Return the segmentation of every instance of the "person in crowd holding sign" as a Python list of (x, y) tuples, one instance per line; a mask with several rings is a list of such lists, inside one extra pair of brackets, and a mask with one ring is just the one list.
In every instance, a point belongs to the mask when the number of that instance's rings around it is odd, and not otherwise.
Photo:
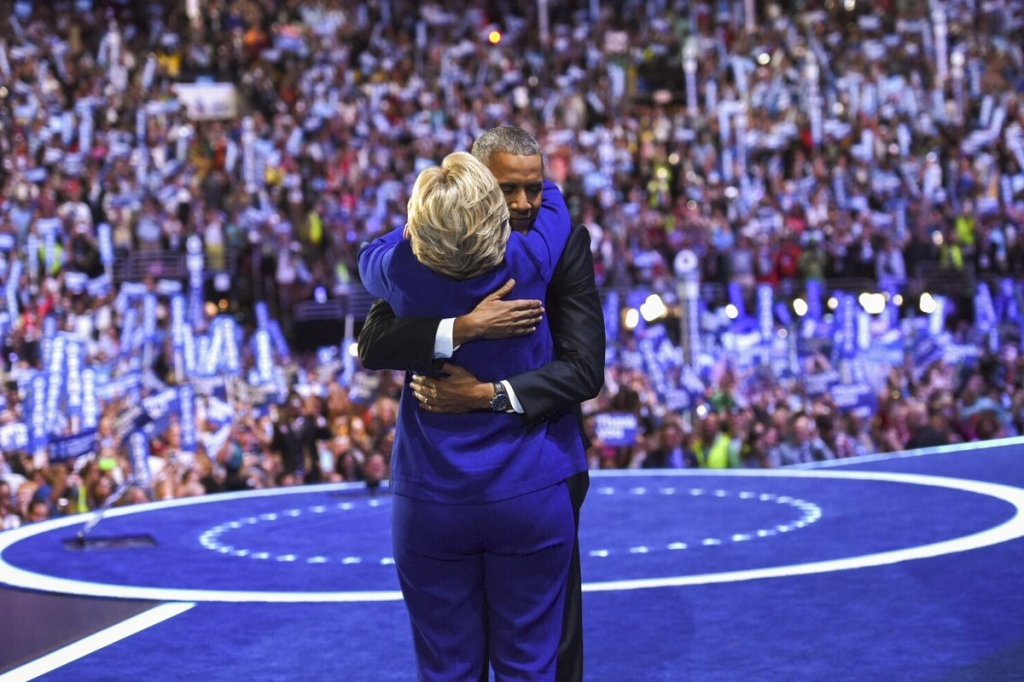
[[(532, 428), (515, 413), (496, 372), (532, 370), (553, 360), (555, 347), (544, 316), (536, 321), (537, 333), (511, 338), (477, 340), (461, 344), (451, 360), (489, 384), (475, 396), (474, 411), (451, 415), (430, 409), (435, 394), (408, 378), (402, 397), (392, 459), (393, 537), (396, 565), (413, 626), (420, 678), (430, 681), (486, 678), (489, 657), (498, 679), (554, 679), (575, 538), (575, 512), (565, 479), (585, 471), (587, 466), (578, 424), (570, 411)], [(532, 230), (511, 233), (509, 213), (501, 186), (486, 166), (470, 154), (458, 152), (420, 174), (410, 196), (407, 226), (362, 247), (359, 256), (360, 273), (369, 292), (386, 300), (399, 316), (424, 313), (443, 318), (465, 315), (503, 283), (514, 280), (513, 295), (541, 301), (570, 234), (568, 211), (557, 187), (543, 183), (542, 205)]]
[[(532, 427), (568, 409), (576, 415), (585, 448), (590, 446), (583, 424), (580, 403), (597, 395), (604, 381), (605, 337), (603, 312), (596, 284), (589, 230), (578, 224), (571, 231), (546, 293), (545, 308), (555, 349), (555, 360), (541, 367), (517, 374), (507, 371), (501, 384), (513, 409)], [(475, 409), (474, 396), (490, 387), (455, 364), (444, 363), (444, 375), (436, 375), (436, 363), (443, 363), (459, 345), (480, 338), (502, 338), (531, 332), (536, 312), (522, 300), (502, 300), (511, 289), (507, 282), (466, 315), (452, 318), (413, 316), (396, 317), (386, 301), (376, 300), (358, 337), (359, 358), (366, 369), (392, 368), (420, 372), (412, 381), (431, 402), (426, 408), (435, 412), (460, 413)], [(516, 231), (531, 230), (540, 212), (544, 171), (543, 153), (537, 141), (519, 127), (501, 126), (485, 132), (473, 145), (473, 154), (489, 168), (501, 187)], [(557, 680), (582, 680), (583, 659), (581, 573), (577, 540), (566, 595), (562, 639), (559, 647)], [(565, 479), (571, 494), (577, 528), (580, 510), (589, 486), (589, 473), (584, 471)]]

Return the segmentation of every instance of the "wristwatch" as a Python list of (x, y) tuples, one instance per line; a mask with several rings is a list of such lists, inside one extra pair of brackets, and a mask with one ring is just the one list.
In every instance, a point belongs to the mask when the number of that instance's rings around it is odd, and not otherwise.
[(499, 382), (494, 382), (493, 385), (495, 392), (490, 404), (491, 411), (496, 412), (506, 412), (511, 408), (511, 404), (505, 388), (503, 384)]

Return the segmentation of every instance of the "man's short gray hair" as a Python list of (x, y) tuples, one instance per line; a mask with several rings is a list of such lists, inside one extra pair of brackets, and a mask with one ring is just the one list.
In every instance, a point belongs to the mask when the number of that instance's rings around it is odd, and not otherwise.
[(484, 164), (466, 152), (456, 152), (446, 156), (441, 165), (427, 168), (418, 176), (409, 199), (406, 232), (417, 260), (436, 272), (460, 280), (482, 274), (502, 264), (510, 232), (509, 213), (504, 196), (494, 176)]
[(503, 153), (518, 156), (526, 156), (543, 155), (540, 145), (536, 139), (522, 128), (508, 125), (503, 125), (488, 130), (481, 135), (474, 143), (472, 147), (472, 155), (488, 166), (493, 157), (497, 154)]

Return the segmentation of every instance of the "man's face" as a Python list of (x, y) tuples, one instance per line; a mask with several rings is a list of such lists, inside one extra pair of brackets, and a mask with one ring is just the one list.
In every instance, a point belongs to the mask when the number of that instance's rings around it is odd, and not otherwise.
[(505, 153), (498, 153), (492, 157), (488, 166), (498, 182), (504, 195), (510, 214), (510, 225), (513, 230), (524, 232), (530, 229), (539, 212), (542, 198), (543, 172), (543, 161), (540, 155), (522, 156)]

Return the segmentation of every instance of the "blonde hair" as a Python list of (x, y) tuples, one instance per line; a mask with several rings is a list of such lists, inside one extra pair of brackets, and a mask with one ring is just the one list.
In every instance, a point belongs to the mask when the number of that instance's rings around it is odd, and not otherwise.
[(466, 279), (479, 275), (500, 265), (504, 258), (510, 231), (508, 210), (503, 193), (490, 170), (468, 152), (456, 152), (446, 156), (441, 165), (427, 168), (418, 176), (409, 199), (406, 232), (411, 241), (413, 252), (419, 262), (438, 273), (457, 279)]

